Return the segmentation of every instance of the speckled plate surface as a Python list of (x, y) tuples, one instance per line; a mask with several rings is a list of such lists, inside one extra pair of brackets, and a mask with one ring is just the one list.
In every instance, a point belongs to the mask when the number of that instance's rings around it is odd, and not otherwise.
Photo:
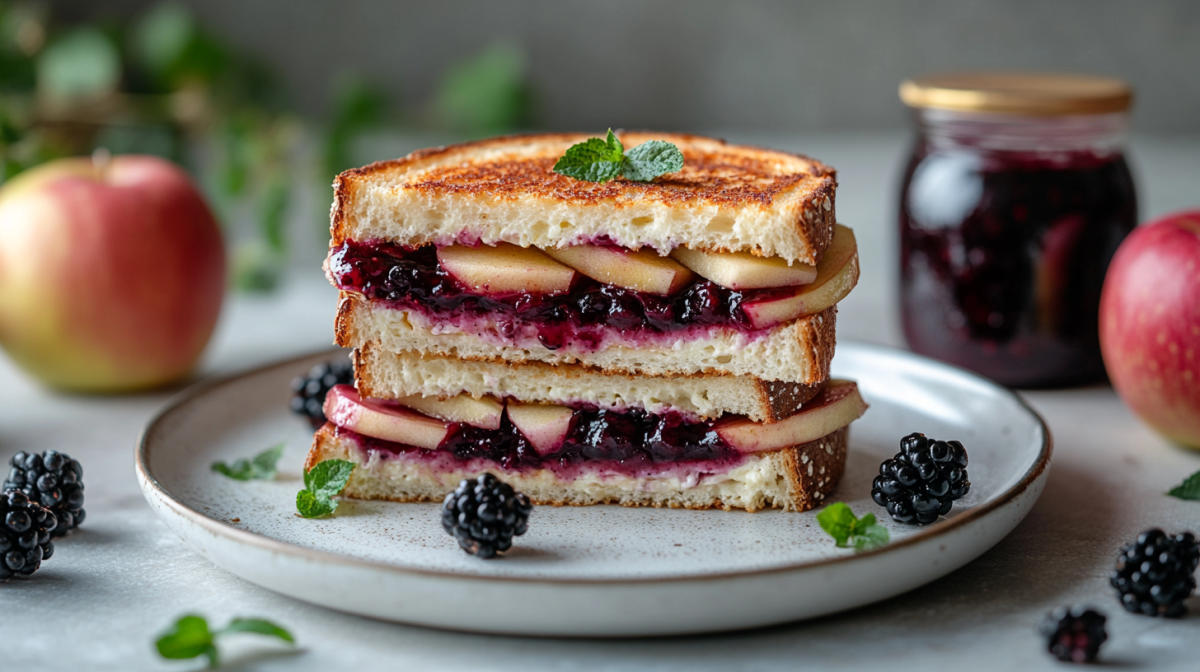
[[(1051, 440), (1043, 421), (1013, 393), (965, 372), (897, 350), (840, 342), (833, 366), (835, 376), (856, 379), (871, 409), (852, 426), (847, 472), (831, 501), (846, 501), (857, 514), (887, 515), (869, 499), (870, 483), (881, 461), (897, 452), (900, 437), (912, 431), (961, 440), (969, 449), (972, 490), (945, 519), (922, 529), (887, 522), (893, 543), (880, 550), (856, 555), (833, 544), (816, 523), (815, 513), (694, 511), (600, 507), (536, 507), (528, 531), (503, 559), (485, 561), (463, 554), (440, 526), (438, 505), (346, 501), (331, 519), (306, 520), (294, 515), (295, 493), (302, 488), (301, 468), (311, 435), (305, 424), (288, 413), (289, 380), (332, 355), (321, 353), (192, 387), (164, 409), (144, 430), (137, 449), (137, 472), (144, 494), (159, 516), (198, 552), (234, 574), (283, 594), (352, 613), (436, 627), (527, 635), (646, 636), (747, 628), (827, 614), (891, 597), (945, 575), (982, 554), (1017, 525), (1038, 498), (1048, 473)], [(249, 456), (283, 440), (287, 445), (277, 481), (236, 482), (210, 471), (211, 462)], [(473, 607), (481, 602), (504, 603), (505, 617)]]

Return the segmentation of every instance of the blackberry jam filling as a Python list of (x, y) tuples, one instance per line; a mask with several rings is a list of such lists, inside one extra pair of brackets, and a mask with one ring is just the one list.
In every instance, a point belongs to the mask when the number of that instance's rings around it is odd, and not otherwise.
[[(903, 325), (912, 350), (975, 370), (1006, 385), (1025, 386), (1087, 382), (1104, 377), (1097, 326), (1100, 294), (1107, 267), (1120, 241), (1136, 226), (1136, 204), (1130, 172), (1122, 156), (1102, 157), (1087, 153), (1071, 153), (1054, 162), (1020, 152), (991, 153), (943, 152), (920, 144), (909, 167), (900, 216)], [(931, 186), (934, 179), (956, 185), (954, 194)]]
[(781, 295), (793, 288), (734, 291), (700, 278), (671, 297), (639, 292), (601, 283), (580, 274), (569, 291), (554, 295), (518, 293), (506, 295), (482, 295), (468, 291), (440, 266), (434, 245), (411, 249), (387, 243), (362, 243), (350, 241), (331, 251), (329, 269), (337, 286), (404, 309), (415, 309), (442, 318), (465, 316), (488, 316), (497, 324), (502, 336), (512, 337), (525, 326), (534, 326), (539, 341), (550, 350), (571, 343), (598, 341), (606, 327), (628, 333), (668, 334), (700, 327), (730, 327), (751, 331), (750, 323), (740, 305), (746, 300)]
[(429, 451), (398, 443), (366, 436), (338, 427), (339, 435), (353, 436), (365, 450), (398, 454), (402, 452), (432, 458), (447, 455), (461, 461), (485, 459), (511, 470), (548, 468), (557, 471), (569, 470), (586, 464), (603, 462), (607, 469), (634, 474), (658, 465), (701, 462), (734, 465), (744, 460), (743, 455), (723, 441), (712, 428), (713, 422), (687, 422), (680, 414), (653, 415), (634, 408), (620, 412), (604, 409), (580, 409), (575, 411), (569, 431), (562, 447), (552, 454), (541, 456), (505, 415), (499, 429), (484, 429), (454, 422), (449, 434), (436, 450)]

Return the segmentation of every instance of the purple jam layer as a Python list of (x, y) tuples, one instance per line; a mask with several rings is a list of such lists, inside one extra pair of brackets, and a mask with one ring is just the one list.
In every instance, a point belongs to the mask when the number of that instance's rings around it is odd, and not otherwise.
[(511, 471), (549, 469), (557, 473), (574, 473), (586, 466), (603, 466), (606, 472), (636, 476), (660, 470), (665, 466), (704, 463), (706, 471), (726, 470), (744, 462), (745, 456), (724, 442), (713, 429), (712, 421), (688, 422), (679, 414), (654, 415), (635, 409), (618, 412), (609, 409), (576, 409), (566, 440), (559, 450), (549, 455), (541, 456), (504, 415), (500, 429), (491, 430), (453, 422), (450, 432), (436, 450), (426, 450), (390, 441), (365, 436), (339, 427), (339, 436), (351, 436), (367, 451), (393, 456), (418, 457), (431, 459), (448, 456), (461, 463), (486, 460)]
[(701, 278), (669, 298), (600, 283), (580, 274), (568, 292), (550, 295), (527, 294), (481, 295), (467, 290), (439, 265), (434, 245), (411, 249), (387, 243), (362, 243), (350, 241), (330, 251), (329, 270), (338, 288), (355, 291), (399, 309), (414, 310), (457, 325), (484, 316), (496, 324), (500, 336), (511, 339), (532, 327), (540, 344), (552, 351), (567, 345), (588, 349), (600, 347), (613, 329), (627, 337), (664, 335), (715, 328), (732, 328), (745, 332), (754, 332), (740, 305), (745, 301), (785, 294), (790, 288), (733, 291)]

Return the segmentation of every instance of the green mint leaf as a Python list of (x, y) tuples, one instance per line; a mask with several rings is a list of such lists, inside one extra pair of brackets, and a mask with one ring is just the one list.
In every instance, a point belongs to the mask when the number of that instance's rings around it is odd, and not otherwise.
[(633, 181), (648, 182), (662, 175), (679, 171), (684, 166), (684, 158), (682, 152), (672, 143), (656, 140), (650, 140), (629, 150), (625, 155), (625, 160), (622, 166), (622, 176)]
[(609, 128), (606, 140), (592, 138), (572, 146), (558, 160), (552, 169), (556, 173), (579, 180), (604, 183), (621, 175), (625, 159), (623, 145)]
[(860, 532), (855, 535), (854, 547), (855, 553), (877, 549), (886, 545), (890, 542), (890, 537), (887, 529), (881, 525), (874, 523), (874, 518), (873, 514), (868, 514), (860, 522), (866, 521), (867, 518), (871, 518), (871, 523), (863, 526)]
[(263, 480), (273, 479), (276, 474), (276, 465), (282, 454), (286, 444), (282, 442), (259, 453), (250, 459), (241, 458), (234, 461), (232, 465), (221, 462), (216, 462), (211, 465), (212, 470), (235, 480), (246, 481), (254, 479)]
[(327, 497), (319, 497), (309, 490), (302, 490), (297, 493), (296, 503), (297, 509), (301, 516), (305, 518), (316, 518), (332, 514), (336, 510), (337, 502)]
[(210, 631), (207, 621), (199, 615), (186, 615), (178, 620), (171, 629), (159, 637), (155, 643), (158, 653), (165, 659), (190, 659), (204, 656), (208, 658), (209, 668), (216, 668), (219, 663), (218, 651), (216, 647), (216, 639), (226, 634), (239, 632), (252, 633), (275, 637), (294, 645), (294, 638), (287, 630), (266, 620), (258, 619), (236, 618), (225, 628), (215, 631)]
[(876, 516), (872, 513), (868, 513), (861, 518), (854, 521), (851, 533), (853, 537), (864, 533), (867, 528), (876, 524)]
[(252, 465), (259, 477), (264, 479), (273, 478), (277, 471), (277, 462), (281, 457), (287, 442), (281, 442), (265, 450), (256, 455), (251, 461)]
[(889, 534), (886, 528), (876, 523), (876, 516), (872, 513), (865, 514), (861, 519), (857, 518), (846, 503), (838, 502), (829, 505), (817, 515), (817, 519), (822, 528), (833, 537), (838, 547), (853, 547), (856, 553), (881, 547), (889, 543)]
[(856, 517), (845, 503), (838, 502), (825, 507), (817, 516), (817, 520), (824, 531), (833, 537), (838, 547), (847, 547), (850, 538), (854, 530), (854, 525), (858, 522)]
[(209, 667), (216, 667), (218, 663), (218, 656), (213, 637), (205, 618), (195, 615), (186, 615), (175, 622), (170, 630), (161, 635), (155, 642), (158, 653), (165, 659), (190, 659), (205, 655), (209, 660)]
[(230, 478), (241, 481), (246, 481), (251, 480), (253, 472), (253, 468), (248, 460), (242, 458), (237, 460), (231, 465), (221, 462), (214, 462), (211, 466), (213, 471), (224, 475)]
[(304, 474), (305, 489), (297, 494), (296, 503), (299, 513), (306, 518), (313, 518), (331, 514), (336, 510), (337, 501), (332, 498), (341, 493), (349, 479), (355, 466), (353, 462), (335, 459), (322, 461)]
[(348, 481), (355, 466), (355, 462), (334, 459), (324, 461), (319, 463), (306, 473), (305, 483), (307, 488), (316, 494), (331, 497), (341, 493)]
[(227, 626), (214, 634), (219, 635), (238, 632), (254, 633), (278, 638), (286, 642), (295, 644), (294, 637), (285, 629), (265, 619), (241, 618), (236, 618)]
[(1168, 491), (1167, 495), (1184, 500), (1191, 500), (1200, 501), (1200, 471), (1198, 471), (1186, 479), (1178, 486)]

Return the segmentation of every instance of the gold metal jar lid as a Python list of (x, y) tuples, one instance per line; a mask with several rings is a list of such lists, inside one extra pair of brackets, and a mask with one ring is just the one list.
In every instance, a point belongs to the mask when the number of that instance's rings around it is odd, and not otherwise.
[(1099, 114), (1127, 111), (1132, 104), (1132, 91), (1128, 84), (1116, 78), (1082, 75), (1040, 73), (964, 72), (932, 75), (907, 80), (901, 83), (899, 93), (903, 102), (912, 107), (960, 111), (987, 112), (1041, 116)]

